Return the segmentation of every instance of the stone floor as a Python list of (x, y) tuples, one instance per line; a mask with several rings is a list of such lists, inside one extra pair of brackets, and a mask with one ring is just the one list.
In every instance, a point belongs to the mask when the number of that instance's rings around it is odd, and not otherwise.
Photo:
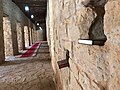
[(11, 61), (6, 61), (6, 63), (2, 64), (0, 67), (0, 90), (55, 90), (55, 85), (53, 79), (53, 73), (52, 68), (50, 63), (51, 63), (49, 54), (47, 45), (43, 44), (42, 45), (39, 49), (36, 56), (35, 57), (31, 57), (23, 59), (19, 59), (18, 61), (18, 59)]

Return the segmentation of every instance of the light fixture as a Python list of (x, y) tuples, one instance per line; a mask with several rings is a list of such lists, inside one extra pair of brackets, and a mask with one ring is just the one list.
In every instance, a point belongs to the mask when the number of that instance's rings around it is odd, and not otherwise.
[(103, 46), (105, 44), (106, 40), (107, 39), (97, 39), (93, 40), (87, 39), (79, 39), (78, 43), (81, 44), (92, 45), (96, 45)]
[(86, 40), (82, 39), (84, 40), (80, 39), (78, 42), (78, 43), (83, 44), (93, 45), (92, 44), (92, 40)]
[(39, 28), (42, 32), (42, 28), (40, 27)]
[(34, 15), (31, 15), (32, 20), (34, 17)]
[(39, 23), (37, 23), (37, 26), (39, 26)]
[(29, 6), (26, 5), (25, 7), (25, 11), (29, 11)]

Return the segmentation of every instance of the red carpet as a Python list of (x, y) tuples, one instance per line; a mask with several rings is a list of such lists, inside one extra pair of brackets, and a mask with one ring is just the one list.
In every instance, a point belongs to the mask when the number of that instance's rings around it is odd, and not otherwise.
[(35, 53), (35, 52), (41, 44), (42, 43), (35, 43), (34, 45), (23, 54), (20, 56), (20, 58), (29, 57), (33, 56)]

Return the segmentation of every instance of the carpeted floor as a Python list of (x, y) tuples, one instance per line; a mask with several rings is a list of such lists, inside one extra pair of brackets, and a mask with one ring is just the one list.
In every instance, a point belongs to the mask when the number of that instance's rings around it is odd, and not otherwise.
[(43, 44), (41, 44), (40, 48), (39, 48), (36, 56), (35, 57), (19, 58), (13, 58), (18, 60), (16, 60), (6, 61), (6, 63), (0, 66), (0, 90), (55, 90), (55, 85), (53, 79), (53, 71), (52, 69), (50, 57), (47, 45)]
[(37, 43), (36, 43), (24, 53), (19, 57), (22, 58), (34, 56), (36, 55), (37, 50), (41, 44), (41, 42)]

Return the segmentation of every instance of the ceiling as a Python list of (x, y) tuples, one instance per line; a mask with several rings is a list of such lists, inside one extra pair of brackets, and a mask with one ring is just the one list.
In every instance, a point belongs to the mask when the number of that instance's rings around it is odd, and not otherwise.
[[(32, 21), (33, 22), (36, 24), (37, 23), (41, 24), (45, 24), (46, 13), (47, 9), (47, 0), (12, 0), (16, 5), (20, 7), (20, 9), (24, 12), (27, 17), (31, 19)], [(30, 9), (29, 12), (26, 12), (24, 8), (25, 6), (25, 5), (29, 6)], [(34, 15), (34, 17), (32, 20), (31, 17), (31, 15)]]

